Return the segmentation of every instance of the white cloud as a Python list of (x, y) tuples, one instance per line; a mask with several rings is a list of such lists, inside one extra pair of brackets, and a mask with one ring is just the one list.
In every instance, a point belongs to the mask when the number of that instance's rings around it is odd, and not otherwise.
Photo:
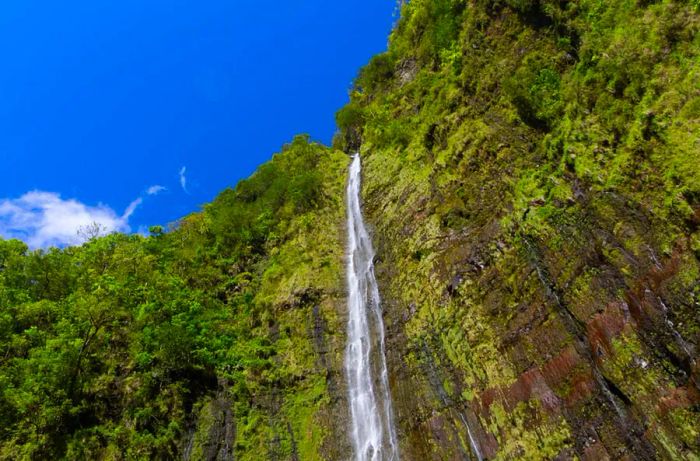
[(186, 171), (186, 167), (184, 166), (180, 169), (179, 174), (180, 185), (185, 192), (189, 192), (187, 190), (187, 180), (185, 175)]
[(143, 203), (143, 199), (140, 197), (130, 203), (124, 213), (121, 220), (128, 221), (129, 217), (133, 214), (137, 207)]
[(51, 246), (60, 246), (80, 244), (85, 238), (78, 235), (78, 231), (97, 224), (103, 233), (120, 232), (131, 232), (127, 221), (143, 200), (139, 197), (129, 205), (122, 216), (106, 205), (89, 206), (73, 199), (63, 200), (58, 193), (38, 191), (31, 191), (16, 199), (0, 199), (0, 235), (6, 238), (17, 238), (23, 240), (32, 248), (45, 248)]
[(163, 186), (159, 185), (154, 185), (149, 187), (146, 191), (147, 195), (156, 195), (166, 190), (167, 189)]

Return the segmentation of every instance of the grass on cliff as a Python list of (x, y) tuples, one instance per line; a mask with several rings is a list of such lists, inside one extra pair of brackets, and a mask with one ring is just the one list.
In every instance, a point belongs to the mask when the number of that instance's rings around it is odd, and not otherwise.
[[(683, 457), (700, 450), (697, 440), (690, 442), (691, 427), (700, 421), (697, 412), (677, 410), (678, 417), (669, 416), (655, 404), (670, 395), (684, 395), (690, 368), (684, 342), (698, 348), (698, 289), (700, 225), (700, 5), (695, 1), (651, 1), (414, 0), (404, 4), (388, 48), (358, 73), (349, 104), (336, 115), (341, 130), (334, 145), (350, 150), (360, 148), (365, 160), (365, 204), (385, 266), (384, 295), (392, 301), (395, 326), (418, 358), (425, 344), (433, 345), (433, 360), (416, 359), (415, 368), (436, 366), (452, 377), (450, 398), (464, 407), (480, 408), (480, 399), (494, 391), (512, 406), (508, 392), (524, 372), (545, 366), (559, 353), (581, 342), (581, 354), (592, 348), (586, 328), (617, 306), (627, 306), (637, 290), (653, 292), (657, 305), (615, 344), (617, 348), (596, 365), (649, 426), (648, 440), (660, 454)], [(484, 413), (482, 424), (500, 444), (489, 456), (506, 458), (517, 452), (580, 453), (593, 418), (585, 415), (599, 403), (577, 403), (553, 430), (537, 396), (526, 397), (527, 411), (514, 411), (499, 419)], [(612, 457), (629, 442), (611, 412), (598, 428)], [(567, 402), (580, 392), (562, 383), (557, 398)], [(428, 402), (443, 389), (414, 391)]]

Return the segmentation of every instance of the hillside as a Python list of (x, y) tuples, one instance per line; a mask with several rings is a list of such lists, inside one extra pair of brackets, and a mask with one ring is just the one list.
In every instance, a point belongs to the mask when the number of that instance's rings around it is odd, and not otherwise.
[(0, 241), (0, 300), (2, 307), (0, 378), (0, 459), (215, 459), (259, 459), (262, 451), (272, 458), (314, 459), (339, 420), (331, 414), (345, 411), (329, 398), (331, 389), (343, 386), (338, 363), (342, 358), (339, 316), (342, 294), (342, 198), (347, 162), (345, 155), (298, 137), (251, 177), (223, 193), (201, 212), (185, 217), (169, 233), (154, 227), (152, 237), (113, 235), (93, 239), (80, 247), (31, 252), (19, 241)]
[(150, 237), (117, 234), (93, 238), (80, 247), (31, 251), (21, 241), (0, 239), (0, 459), (338, 460), (350, 457), (348, 402), (343, 364), (346, 344), (345, 189), (350, 153), (361, 153), (363, 208), (376, 251), (375, 264), (386, 328), (386, 353), (399, 449), (403, 460), (450, 459), (698, 459), (700, 455), (700, 65), (700, 4), (696, 1), (413, 0), (404, 4), (387, 49), (359, 72), (346, 107), (337, 112), (338, 133), (331, 148), (298, 136), (249, 178), (168, 229), (152, 228)]
[(700, 317), (700, 44), (698, 2), (413, 1), (406, 5), (387, 52), (374, 58), (359, 74), (351, 102), (337, 117), (344, 131), (337, 144), (360, 149), (365, 159), (365, 206), (372, 223), (385, 304), (390, 370), (405, 459), (461, 459), (470, 451), (465, 424), (471, 428), (482, 456), (492, 459), (696, 459), (700, 454), (700, 370), (697, 363)]

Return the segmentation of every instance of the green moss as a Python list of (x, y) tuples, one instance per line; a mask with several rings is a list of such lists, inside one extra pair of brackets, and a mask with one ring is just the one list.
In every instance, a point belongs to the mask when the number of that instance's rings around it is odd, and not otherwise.
[(490, 409), (491, 414), (490, 431), (496, 435), (499, 442), (499, 451), (495, 459), (525, 459), (530, 460), (551, 459), (570, 446), (570, 430), (565, 420), (561, 419), (554, 419), (541, 423), (537, 427), (533, 427), (528, 417), (532, 410), (530, 404), (521, 402), (513, 410), (507, 411), (499, 404), (492, 405)]
[[(687, 408), (678, 408), (670, 411), (668, 416), (682, 441), (689, 447), (697, 446), (697, 441), (700, 434), (700, 417), (697, 412)], [(696, 454), (694, 459), (698, 459), (698, 455)]]
[[(667, 263), (672, 254), (683, 252), (685, 261), (697, 260), (683, 249), (694, 220), (697, 141), (697, 93), (698, 19), (691, 7), (678, 1), (641, 4), (633, 1), (605, 2), (595, 0), (569, 4), (550, 2), (408, 2), (391, 39), (388, 54), (396, 67), (383, 89), (351, 94), (352, 103), (367, 115), (363, 126), (364, 199), (385, 273), (382, 293), (392, 301), (388, 317), (413, 349), (431, 344), (430, 361), (419, 354), (406, 364), (413, 374), (434, 367), (454, 401), (473, 405), (485, 391), (503, 406), (502, 392), (530, 368), (548, 366), (564, 348), (576, 346), (582, 361), (571, 373), (585, 377), (595, 365), (630, 398), (636, 413), (654, 415), (659, 411), (650, 404), (673, 378), (654, 357), (647, 335), (636, 335), (629, 323), (600, 364), (590, 362), (587, 323), (603, 310), (626, 305), (628, 291), (639, 286), (650, 269)], [(553, 384), (558, 395), (581, 399), (572, 411), (570, 435), (583, 436), (580, 420), (599, 419), (611, 454), (625, 444), (614, 414), (598, 408), (595, 417), (583, 413), (593, 399), (566, 377)], [(690, 319), (687, 306), (694, 305), (692, 264), (683, 264), (683, 276), (675, 277), (661, 288), (686, 338), (693, 338), (696, 321)], [(523, 433), (509, 432), (500, 440), (514, 457)], [(486, 432), (500, 434), (506, 419), (495, 419)], [(530, 406), (536, 426), (547, 419), (540, 408)], [(456, 29), (442, 14), (450, 9), (461, 22)], [(406, 61), (416, 64), (409, 78), (400, 79)], [(451, 39), (433, 40), (439, 28)], [(433, 457), (450, 452), (433, 446)]]

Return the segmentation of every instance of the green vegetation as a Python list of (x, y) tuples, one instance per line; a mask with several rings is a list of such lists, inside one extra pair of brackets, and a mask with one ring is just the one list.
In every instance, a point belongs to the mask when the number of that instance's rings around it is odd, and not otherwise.
[(66, 250), (29, 251), (20, 241), (0, 241), (0, 459), (222, 459), (346, 459), (347, 414), (343, 385), (343, 193), (348, 153), (359, 151), (363, 158), (363, 203), (377, 252), (376, 270), (384, 302), (388, 363), (401, 448), (407, 459), (466, 459), (474, 443), (487, 459), (699, 459), (700, 299), (700, 4), (696, 1), (413, 0), (401, 3), (401, 15), (386, 50), (359, 72), (348, 104), (337, 113), (338, 132), (331, 150), (299, 136), (253, 175), (168, 231), (153, 227), (150, 237), (109, 235)]
[(700, 194), (700, 12), (696, 1), (413, 0), (405, 3), (387, 49), (358, 74), (349, 105), (338, 113), (338, 146), (360, 150), (365, 160), (365, 203), (381, 259), (377, 268), (387, 305), (387, 328), (394, 333), (389, 362), (412, 382), (396, 388), (413, 396), (412, 403), (397, 402), (399, 414), (418, 413), (404, 442), (412, 450), (427, 446), (422, 459), (451, 458), (460, 442), (445, 441), (443, 431), (464, 431), (457, 409), (467, 415), (484, 454), (493, 459), (581, 458), (693, 459), (700, 450), (694, 427), (700, 423), (697, 393), (698, 314)]
[(341, 200), (347, 157), (299, 136), (249, 179), (224, 192), (201, 212), (183, 218), (170, 233), (154, 228), (150, 237), (115, 235), (92, 239), (81, 247), (30, 252), (21, 241), (0, 241), (0, 459), (172, 459), (188, 452), (193, 459), (204, 459), (229, 431), (236, 459), (259, 459), (261, 452), (289, 457), (295, 449), (303, 459), (317, 459), (325, 433), (309, 429), (329, 398), (325, 370), (318, 361), (313, 340), (307, 334), (312, 327), (314, 306), (320, 318), (336, 314), (331, 302), (339, 281), (342, 246), (339, 228), (342, 218)]

